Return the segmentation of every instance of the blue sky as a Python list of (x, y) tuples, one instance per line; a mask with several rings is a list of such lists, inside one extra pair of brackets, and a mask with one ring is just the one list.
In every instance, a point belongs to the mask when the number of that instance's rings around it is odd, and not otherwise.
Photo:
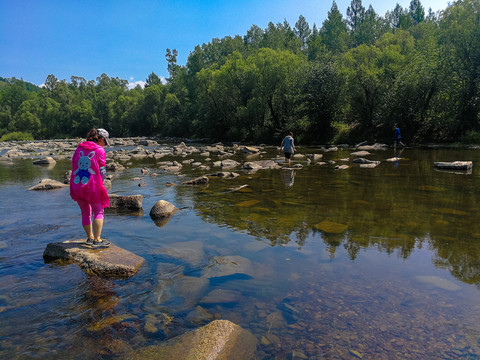
[[(243, 36), (254, 23), (264, 30), (269, 22), (278, 23), (286, 19), (293, 28), (299, 16), (303, 15), (311, 27), (315, 22), (320, 28), (332, 5), (331, 0), (264, 0), (260, 1), (246, 0), (214, 0), (208, 1), (190, 0), (0, 0), (0, 76), (22, 78), (26, 81), (41, 85), (49, 74), (68, 81), (72, 75), (94, 80), (102, 74), (127, 80), (131, 83), (142, 82), (153, 72), (160, 76), (168, 77), (165, 55), (166, 48), (179, 50), (178, 63), (184, 65), (190, 52), (198, 45), (209, 42), (214, 38), (239, 35)], [(376, 12), (383, 16), (385, 12), (393, 10), (397, 3), (407, 9), (411, 0), (374, 0), (361, 2), (366, 8), (371, 4)], [(420, 0), (426, 11), (431, 7), (434, 11), (446, 9), (448, 2), (443, 0)], [(337, 0), (338, 9), (344, 14), (352, 0)]]

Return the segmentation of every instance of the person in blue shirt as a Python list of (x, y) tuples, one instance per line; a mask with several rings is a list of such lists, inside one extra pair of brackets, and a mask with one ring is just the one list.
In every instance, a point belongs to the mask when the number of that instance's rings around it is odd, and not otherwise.
[(296, 149), (295, 148), (294, 143), (293, 134), (291, 131), (282, 141), (281, 146), (282, 150), (284, 153), (285, 158), (285, 162), (289, 167), (290, 165), (290, 160)]
[(397, 143), (401, 144), (404, 148), (405, 146), (405, 145), (401, 140), (401, 136), (400, 129), (395, 124), (394, 129), (394, 147), (396, 147)]

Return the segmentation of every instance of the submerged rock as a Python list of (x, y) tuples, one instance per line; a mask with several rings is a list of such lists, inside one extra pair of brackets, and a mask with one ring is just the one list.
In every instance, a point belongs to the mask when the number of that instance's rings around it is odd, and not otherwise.
[(56, 161), (51, 157), (47, 157), (33, 161), (33, 164), (38, 165), (52, 165), (56, 164)]
[(240, 256), (220, 256), (212, 258), (210, 265), (205, 268), (201, 277), (205, 277), (209, 278), (227, 276), (235, 274), (244, 274), (254, 276), (254, 271), (252, 268), (250, 260), (244, 257)]
[(332, 233), (339, 234), (344, 232), (348, 227), (347, 225), (336, 223), (331, 221), (325, 220), (315, 225), (315, 228), (327, 233)]
[(181, 183), (184, 185), (201, 185), (206, 184), (209, 182), (209, 178), (206, 176), (202, 176), (194, 179), (183, 182)]
[(460, 286), (453, 282), (449, 280), (441, 278), (437, 276), (417, 276), (417, 279), (421, 282), (430, 284), (445, 290), (452, 291), (456, 291), (460, 289)]
[(129, 359), (165, 359), (188, 360), (208, 359), (215, 360), (239, 360), (252, 359), (257, 345), (257, 339), (250, 332), (227, 320), (215, 320), (207, 325), (169, 340), (162, 345), (154, 345), (143, 348), (128, 356)]
[(95, 249), (85, 244), (85, 240), (81, 239), (76, 239), (63, 242), (51, 243), (48, 244), (43, 254), (43, 258), (47, 261), (64, 260), (76, 262), (83, 270), (89, 273), (93, 273), (105, 276), (113, 276), (126, 277), (135, 275), (139, 268), (144, 262), (143, 258), (139, 256), (112, 244), (107, 249)]

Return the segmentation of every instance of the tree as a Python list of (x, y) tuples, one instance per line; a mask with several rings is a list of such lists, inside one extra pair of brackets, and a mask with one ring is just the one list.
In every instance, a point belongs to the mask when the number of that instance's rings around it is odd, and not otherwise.
[(177, 63), (178, 51), (175, 49), (171, 50), (167, 47), (165, 57), (167, 61), (167, 69), (169, 73), (170, 77), (174, 77), (175, 74), (178, 66)]
[(302, 45), (301, 46), (301, 50), (304, 51), (307, 49), (307, 41), (311, 34), (311, 31), (308, 23), (305, 18), (301, 15), (300, 15), (298, 20), (295, 25), (294, 30), (293, 30), (295, 35), (300, 39)]
[(408, 32), (399, 30), (395, 34), (387, 33), (382, 36), (376, 44), (371, 46), (361, 45), (348, 51), (344, 56), (344, 64), (343, 73), (346, 77), (350, 106), (347, 116), (350, 121), (359, 125), (358, 131), (374, 136), (377, 126), (382, 126), (389, 117), (388, 110), (392, 92), (397, 80), (402, 78), (403, 72), (408, 67), (410, 56), (414, 48), (414, 39)]
[(145, 84), (145, 87), (149, 87), (149, 86), (161, 84), (162, 82), (160, 78), (160, 77), (153, 72), (147, 77)]
[(45, 81), (45, 88), (50, 91), (53, 91), (56, 87), (58, 83), (58, 79), (52, 74), (48, 75)]
[(365, 12), (363, 21), (360, 24), (355, 34), (355, 40), (357, 45), (364, 44), (371, 45), (375, 43), (384, 33), (388, 31), (388, 26), (382, 18), (378, 16), (371, 5)]
[(424, 21), (425, 16), (425, 12), (423, 7), (421, 4), (420, 0), (411, 0), (409, 8), (409, 13), (412, 19), (413, 23), (413, 25), (417, 25), (422, 22)]
[(314, 141), (324, 143), (328, 142), (331, 138), (332, 134), (332, 122), (338, 118), (341, 111), (342, 93), (344, 86), (342, 77), (339, 73), (337, 66), (332, 62), (325, 61), (310, 64), (307, 69), (305, 82), (301, 90), (302, 98), (302, 102), (300, 107), (301, 111), (308, 119), (308, 123), (304, 138), (308, 141)]
[(362, 4), (362, 0), (352, 0), (350, 5), (347, 9), (347, 18), (346, 22), (351, 34), (353, 41), (353, 46), (359, 46), (358, 31), (360, 26), (365, 18), (365, 9)]
[(344, 20), (342, 15), (338, 9), (336, 2), (334, 1), (332, 5), (331, 9), (328, 13), (327, 19), (323, 22), (322, 27), (320, 30), (320, 35), (322, 39), (322, 42), (325, 46), (327, 50), (335, 54), (340, 54), (345, 52), (348, 48), (348, 37), (347, 26)]
[(456, 110), (458, 125), (456, 129), (458, 135), (470, 130), (480, 131), (480, 127), (478, 115), (480, 108), (480, 4), (477, 0), (459, 0), (445, 10), (440, 25), (440, 35), (441, 43), (445, 47), (443, 63), (446, 71), (449, 75), (450, 91), (450, 96), (455, 99), (457, 111)]
[(258, 49), (261, 45), (261, 43), (263, 38), (264, 32), (261, 28), (256, 25), (252, 25), (250, 29), (247, 32), (243, 39), (244, 39), (244, 43), (249, 50), (249, 48)]

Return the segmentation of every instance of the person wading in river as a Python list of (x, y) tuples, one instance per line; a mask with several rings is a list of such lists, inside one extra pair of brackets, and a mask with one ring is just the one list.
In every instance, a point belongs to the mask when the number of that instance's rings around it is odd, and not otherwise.
[(281, 145), (282, 150), (284, 153), (285, 158), (285, 162), (289, 167), (290, 165), (290, 160), (296, 149), (295, 148), (294, 144), (293, 133), (291, 132), (282, 140)]
[(395, 125), (393, 129), (394, 129), (394, 147), (396, 147), (397, 143), (400, 143), (404, 148), (405, 146), (405, 145), (401, 140), (401, 135), (399, 127)]
[[(96, 248), (106, 248), (111, 244), (107, 241), (101, 239), (101, 234), (103, 226), (104, 208), (109, 206), (109, 197), (103, 182), (106, 176), (106, 154), (103, 146), (109, 145), (109, 133), (104, 129), (99, 129), (93, 128), (89, 132), (85, 141), (79, 144), (72, 158), (72, 173), (70, 181), (70, 194), (72, 199), (77, 202), (80, 208), (82, 217), (82, 224), (87, 237), (86, 245)], [(92, 212), (93, 214), (93, 224), (92, 221)]]

